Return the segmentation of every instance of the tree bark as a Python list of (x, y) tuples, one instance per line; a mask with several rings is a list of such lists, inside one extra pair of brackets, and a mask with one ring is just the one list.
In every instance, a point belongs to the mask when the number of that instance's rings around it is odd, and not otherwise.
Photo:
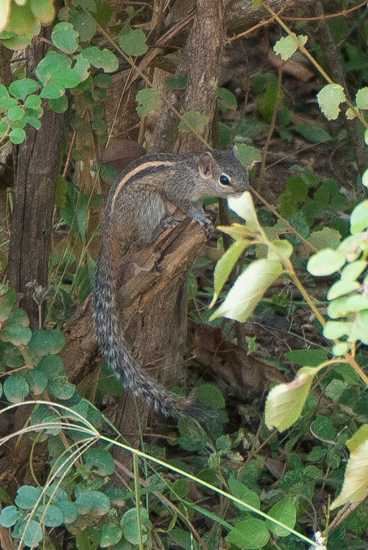
[[(33, 298), (35, 284), (47, 288), (49, 271), (49, 259), (55, 190), (59, 168), (60, 150), (64, 124), (64, 116), (53, 112), (43, 100), (42, 128), (38, 131), (32, 127), (26, 127), (26, 139), (19, 148), (14, 192), (15, 196), (11, 227), (11, 233), (9, 253), (8, 274), (9, 282), (22, 296), (21, 305), (26, 311), (30, 320), (30, 326), (33, 330), (39, 326), (39, 308)], [(27, 76), (33, 78), (37, 64), (44, 58), (49, 46), (36, 38), (28, 48), (26, 68)], [(42, 29), (41, 34), (45, 37), (50, 35), (50, 28)]]

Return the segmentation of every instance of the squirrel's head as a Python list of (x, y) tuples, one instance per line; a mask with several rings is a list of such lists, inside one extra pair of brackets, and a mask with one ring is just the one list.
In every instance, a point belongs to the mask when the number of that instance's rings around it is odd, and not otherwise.
[(247, 171), (235, 156), (234, 152), (214, 150), (210, 152), (205, 152), (200, 155), (198, 159), (198, 166), (205, 189), (205, 195), (201, 198), (212, 197), (227, 198), (227, 197), (240, 195), (249, 188), (249, 183)]

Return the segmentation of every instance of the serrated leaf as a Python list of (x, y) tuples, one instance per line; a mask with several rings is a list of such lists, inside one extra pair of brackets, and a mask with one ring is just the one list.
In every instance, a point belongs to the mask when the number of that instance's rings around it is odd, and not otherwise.
[(65, 53), (69, 54), (73, 53), (77, 50), (78, 46), (78, 32), (74, 31), (73, 25), (67, 22), (62, 22), (55, 25), (52, 32), (51, 37), (52, 42), (57, 48)]
[(304, 367), (298, 371), (298, 374), (295, 380), (287, 384), (281, 384), (275, 387), (269, 392), (266, 403), (265, 412), (265, 419), (266, 425), (270, 428), (275, 427), (281, 432), (287, 429), (300, 417), (314, 377), (322, 367)]
[(355, 448), (351, 453), (346, 467), (343, 486), (341, 491), (337, 498), (335, 499), (330, 508), (334, 509), (349, 502), (354, 502), (361, 499), (367, 490), (368, 484), (368, 441), (366, 441)]
[(238, 144), (236, 148), (237, 153), (236, 156), (243, 166), (248, 167), (252, 166), (254, 163), (261, 162), (261, 151), (255, 147), (250, 145), (242, 144)]
[(336, 248), (340, 244), (341, 238), (341, 234), (336, 230), (329, 227), (325, 227), (319, 231), (313, 231), (307, 239), (308, 242), (312, 245), (318, 250), (322, 250), (324, 248), (328, 247), (332, 247)]
[(154, 88), (148, 88), (141, 90), (137, 93), (136, 98), (138, 105), (136, 108), (138, 115), (142, 118), (146, 116), (152, 112), (160, 110), (162, 104), (160, 94), (158, 90)]
[(233, 243), (227, 251), (223, 255), (216, 265), (214, 273), (214, 296), (209, 307), (211, 308), (215, 303), (221, 291), (231, 272), (242, 253), (249, 244), (249, 241), (243, 240), (245, 239), (241, 239)]
[(210, 320), (222, 316), (243, 322), (245, 322), (263, 296), (268, 287), (280, 276), (283, 270), (283, 266), (280, 262), (263, 259), (254, 262), (240, 275), (229, 292), (224, 302), (211, 317)]
[(180, 122), (178, 126), (179, 131), (186, 132), (195, 132), (201, 134), (204, 130), (206, 126), (209, 122), (209, 117), (200, 113), (197, 111), (191, 110), (183, 115)]
[(148, 48), (145, 35), (141, 29), (130, 29), (128, 33), (120, 36), (118, 40), (119, 44), (123, 51), (129, 55), (138, 56), (145, 54), (147, 52)]
[(330, 275), (334, 273), (340, 269), (345, 264), (346, 258), (346, 252), (340, 249), (336, 250), (328, 249), (323, 249), (311, 257), (308, 262), (307, 267), (308, 271), (313, 275), (318, 276), (325, 276)]
[(340, 111), (340, 103), (346, 101), (346, 99), (342, 85), (336, 84), (327, 84), (317, 95), (317, 99), (321, 110), (328, 120), (333, 120), (337, 118)]

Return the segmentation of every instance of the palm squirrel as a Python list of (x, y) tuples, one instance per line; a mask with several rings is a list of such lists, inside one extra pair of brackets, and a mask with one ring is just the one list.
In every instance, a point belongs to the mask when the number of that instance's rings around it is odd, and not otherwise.
[(124, 340), (118, 322), (118, 315), (116, 303), (116, 282), (113, 276), (114, 255), (119, 254), (134, 242), (145, 244), (152, 243), (170, 223), (170, 219), (165, 219), (165, 202), (169, 201), (207, 230), (212, 225), (204, 213), (201, 202), (205, 198), (225, 198), (242, 194), (248, 187), (248, 173), (232, 153), (215, 150), (210, 152), (187, 154), (155, 154), (139, 158), (126, 167), (113, 184), (107, 197), (102, 225), (101, 248), (96, 270), (93, 301), (93, 319), (99, 347), (115, 374), (123, 379), (124, 385), (151, 405), (154, 410), (177, 419), (182, 416), (201, 418), (205, 417), (204, 406), (197, 402), (174, 394), (166, 390), (146, 373), (133, 357)]

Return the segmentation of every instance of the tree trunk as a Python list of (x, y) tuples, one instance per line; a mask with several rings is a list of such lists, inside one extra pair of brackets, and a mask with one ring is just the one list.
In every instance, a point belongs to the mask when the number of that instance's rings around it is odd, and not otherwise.
[[(39, 326), (39, 308), (33, 297), (35, 284), (47, 288), (49, 271), (49, 259), (55, 190), (59, 168), (60, 150), (64, 124), (64, 115), (52, 112), (47, 102), (43, 101), (44, 113), (41, 120), (42, 128), (38, 130), (28, 126), (26, 130), (26, 139), (19, 148), (14, 192), (15, 196), (11, 227), (11, 233), (9, 253), (8, 274), (9, 282), (22, 296), (21, 305), (26, 311), (30, 320), (30, 326), (33, 330)], [(27, 51), (26, 73), (28, 77), (33, 77), (37, 65), (44, 57), (49, 46), (36, 38), (32, 42)], [(50, 36), (50, 27), (40, 31), (43, 36)]]

